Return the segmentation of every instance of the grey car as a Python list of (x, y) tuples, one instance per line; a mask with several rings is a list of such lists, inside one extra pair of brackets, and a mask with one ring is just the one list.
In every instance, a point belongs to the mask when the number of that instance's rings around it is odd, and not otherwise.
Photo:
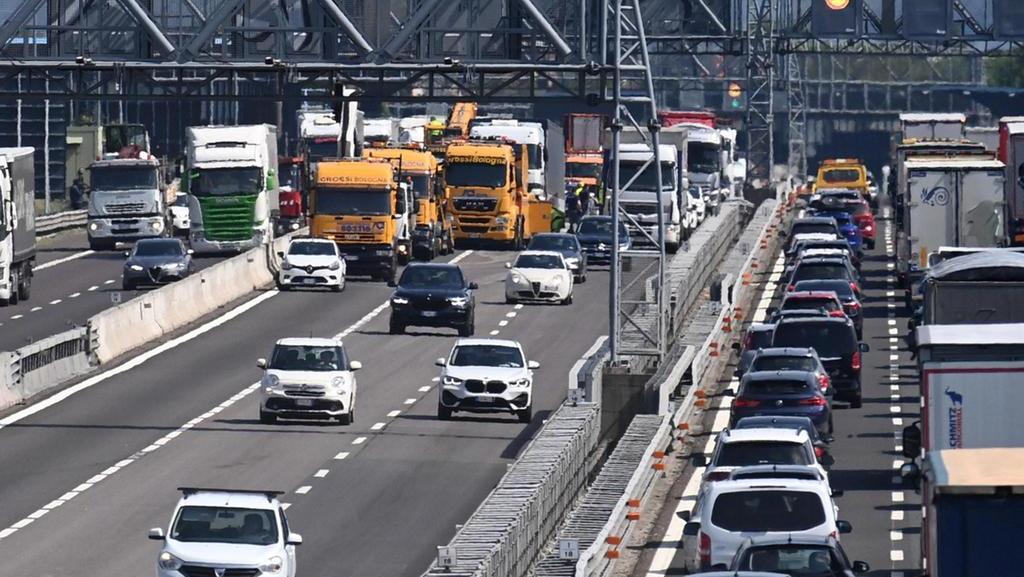
[(133, 290), (140, 286), (157, 286), (183, 279), (194, 272), (191, 249), (187, 249), (180, 239), (173, 238), (140, 239), (129, 252), (125, 252), (127, 259), (124, 264), (122, 285), (124, 290)]
[(562, 254), (572, 273), (574, 282), (580, 284), (586, 282), (587, 266), (587, 259), (576, 236), (568, 233), (540, 233), (533, 236), (526, 250), (537, 250), (558, 252)]

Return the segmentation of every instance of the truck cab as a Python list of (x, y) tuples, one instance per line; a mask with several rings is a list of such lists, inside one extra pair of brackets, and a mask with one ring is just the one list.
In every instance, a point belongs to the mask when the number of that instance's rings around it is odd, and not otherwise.
[(381, 159), (348, 158), (337, 160), (323, 160), (317, 164), (314, 190), (310, 198), (311, 232), (313, 237), (330, 239), (336, 242), (346, 262), (347, 271), (351, 274), (361, 274), (390, 282), (394, 280), (399, 265), (408, 262), (411, 251), (411, 238), (410, 231), (417, 208), (408, 185), (397, 181), (397, 171), (390, 162)]
[(689, 181), (688, 194), (688, 203), (691, 209), (697, 212), (697, 217), (700, 222), (709, 214), (716, 211), (722, 199), (722, 158), (723, 142), (721, 133), (716, 129), (694, 124), (682, 124), (688, 128), (686, 162)]
[(824, 160), (819, 167), (816, 178), (811, 191), (816, 193), (819, 188), (844, 188), (857, 190), (865, 200), (870, 201), (870, 195), (868, 189), (868, 182), (867, 171), (864, 165), (857, 159), (841, 158)]
[(165, 236), (169, 229), (166, 219), (166, 209), (160, 163), (154, 159), (116, 159), (95, 161), (89, 168), (91, 187), (92, 191), (89, 200), (87, 234), (89, 245), (92, 250), (113, 250), (117, 242), (131, 242), (139, 239)]
[[(659, 149), (662, 190), (658, 195), (656, 175), (652, 160), (653, 152), (647, 144), (639, 143), (620, 144), (619, 154), (620, 166), (619, 184), (626, 190), (621, 193), (620, 206), (628, 214), (654, 239), (658, 239), (658, 205), (664, 212), (665, 235), (663, 241), (667, 252), (673, 253), (677, 251), (683, 237), (683, 213), (680, 208), (682, 175), (677, 160), (677, 150), (675, 146), (662, 144)], [(631, 224), (627, 223), (635, 243), (643, 244), (646, 237)]]

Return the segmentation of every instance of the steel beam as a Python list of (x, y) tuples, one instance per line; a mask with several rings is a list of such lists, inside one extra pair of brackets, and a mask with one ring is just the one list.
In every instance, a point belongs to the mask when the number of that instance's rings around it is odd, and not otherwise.
[(403, 47), (445, 0), (424, 0), (417, 9), (407, 20), (404, 24), (378, 52), (377, 57), (378, 62), (386, 61), (396, 56)]
[(537, 7), (531, 0), (517, 0), (520, 5), (527, 11), (534, 23), (538, 25), (543, 33), (547, 36), (556, 50), (563, 58), (568, 56), (573, 52), (568, 44), (551, 24), (544, 14)]
[(320, 0), (321, 5), (325, 11), (341, 28), (353, 43), (358, 51), (364, 55), (371, 53), (374, 49), (354, 24), (334, 0)]
[(178, 62), (183, 63), (196, 58), (199, 54), (203, 46), (212, 39), (219, 27), (238, 12), (247, 0), (223, 0), (212, 13), (208, 15), (206, 22), (187, 46), (179, 52)]
[(159, 47), (161, 52), (166, 56), (171, 57), (176, 51), (176, 47), (166, 36), (158, 25), (152, 19), (148, 11), (135, 0), (118, 0), (124, 9), (131, 14), (145, 31), (151, 40)]
[(0, 28), (0, 48), (6, 46), (14, 36), (35, 13), (43, 4), (47, 0), (24, 0), (20, 7), (13, 13), (5, 24)]

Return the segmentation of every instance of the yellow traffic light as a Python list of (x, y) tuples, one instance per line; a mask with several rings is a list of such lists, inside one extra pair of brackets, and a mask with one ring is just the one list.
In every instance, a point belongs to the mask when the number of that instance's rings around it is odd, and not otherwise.
[(831, 9), (837, 11), (846, 9), (850, 4), (850, 0), (824, 0), (826, 6)]
[(738, 98), (742, 96), (742, 87), (737, 83), (734, 82), (729, 84), (728, 89), (728, 93), (729, 97), (734, 98)]

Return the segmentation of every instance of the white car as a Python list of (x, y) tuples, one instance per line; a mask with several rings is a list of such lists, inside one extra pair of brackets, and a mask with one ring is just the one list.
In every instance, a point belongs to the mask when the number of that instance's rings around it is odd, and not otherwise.
[(188, 195), (184, 193), (178, 193), (174, 201), (169, 208), (172, 226), (173, 234), (177, 236), (187, 236), (190, 229), (190, 221), (188, 201)]
[(449, 420), (455, 411), (482, 412), (510, 412), (518, 416), (520, 422), (529, 423), (532, 419), (532, 392), (533, 370), (540, 366), (536, 361), (527, 361), (520, 344), (516, 341), (492, 339), (461, 339), (456, 342), (448, 358), (438, 358), (436, 364), (441, 367), (438, 408), (438, 419)]
[(284, 291), (297, 287), (328, 287), (337, 292), (343, 291), (345, 287), (346, 264), (335, 243), (326, 239), (302, 238), (292, 240), (286, 252), (278, 253), (282, 259), (277, 283), (280, 290)]
[(758, 465), (799, 465), (812, 467), (818, 470), (824, 479), (828, 478), (827, 472), (819, 462), (815, 452), (813, 443), (805, 431), (797, 429), (764, 427), (766, 428), (728, 429), (720, 433), (717, 439), (714, 451), (709, 462), (701, 455), (694, 455), (694, 465), (707, 467), (701, 481), (706, 483), (727, 480), (734, 469)]
[(508, 270), (505, 282), (505, 291), (506, 303), (512, 304), (522, 301), (539, 301), (556, 302), (566, 305), (572, 303), (573, 287), (573, 273), (561, 253), (550, 251), (528, 251), (521, 252), (514, 263), (505, 263)]
[(199, 575), (258, 575), (266, 577), (294, 577), (296, 569), (295, 547), (303, 542), (301, 535), (290, 531), (284, 511), (277, 498), (282, 492), (268, 491), (242, 491), (219, 489), (181, 488), (183, 495), (177, 505), (166, 533), (159, 527), (149, 530), (149, 539), (163, 541), (163, 547), (157, 558), (156, 577), (189, 577)]
[(356, 401), (357, 383), (354, 372), (362, 368), (361, 362), (349, 360), (341, 341), (327, 338), (286, 338), (276, 342), (270, 361), (258, 358), (257, 365), (265, 371), (260, 386), (259, 416), (262, 423), (271, 425), (280, 417), (316, 417), (338, 419), (344, 426), (354, 422), (354, 406)]
[(684, 560), (689, 571), (716, 569), (725, 569), (746, 539), (755, 536), (827, 537), (849, 532), (852, 528), (848, 522), (836, 520), (836, 512), (827, 485), (815, 480), (776, 479), (750, 479), (716, 482), (706, 492), (699, 514), (684, 526), (684, 539), (684, 543), (696, 543), (696, 556), (691, 547), (684, 546)]

